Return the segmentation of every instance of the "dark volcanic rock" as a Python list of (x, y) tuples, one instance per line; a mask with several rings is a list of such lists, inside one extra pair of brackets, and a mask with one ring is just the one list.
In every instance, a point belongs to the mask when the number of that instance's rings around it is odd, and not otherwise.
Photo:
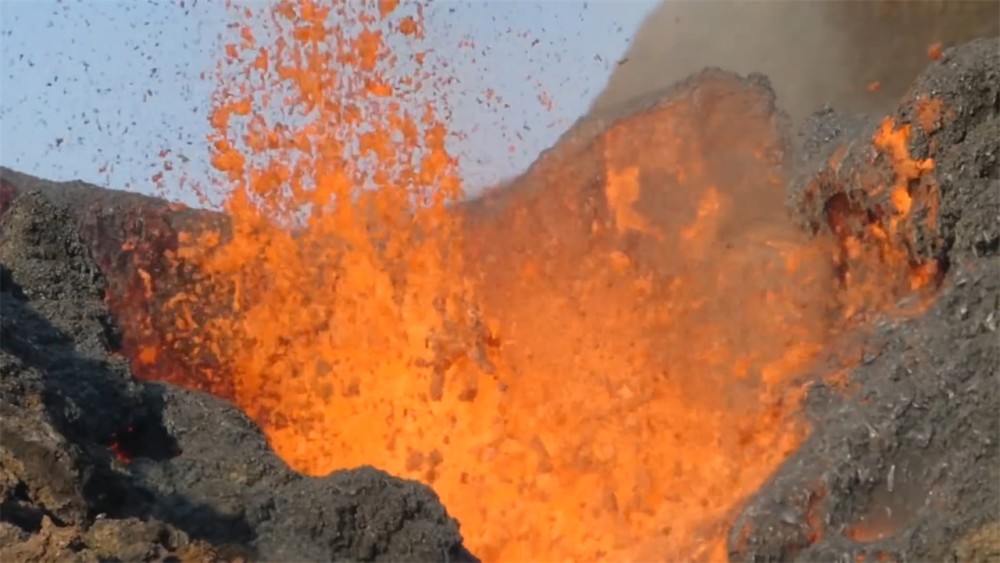
[[(219, 213), (171, 204), (165, 200), (117, 190), (105, 189), (78, 181), (52, 182), (0, 167), (0, 215), (19, 194), (37, 191), (66, 212), (65, 217), (103, 275), (107, 290), (103, 295), (119, 330), (116, 346), (125, 357), (140, 364), (132, 366), (135, 373), (145, 379), (184, 381), (186, 387), (194, 387), (220, 397), (232, 398), (232, 390), (227, 381), (209, 380), (203, 376), (219, 366), (184, 347), (190, 344), (184, 341), (170, 342), (165, 337), (176, 320), (163, 314), (162, 300), (170, 298), (190, 283), (189, 272), (175, 263), (171, 254), (177, 250), (179, 233), (197, 234), (208, 229), (226, 237), (229, 226), (228, 218)], [(142, 355), (142, 350), (157, 350), (158, 354), (148, 358)]]
[[(970, 553), (989, 554), (990, 548), (957, 541), (964, 536), (986, 538), (1000, 516), (996, 499), (1000, 498), (1000, 333), (1000, 264), (997, 259), (1000, 222), (1000, 39), (979, 40), (948, 51), (924, 73), (902, 103), (896, 120), (913, 125), (910, 150), (916, 158), (934, 158), (934, 175), (940, 194), (940, 222), (937, 234), (921, 240), (913, 253), (940, 258), (949, 269), (940, 295), (927, 312), (911, 318), (882, 321), (869, 341), (869, 353), (851, 377), (858, 391), (847, 397), (820, 384), (811, 389), (807, 412), (813, 421), (814, 434), (750, 503), (731, 530), (730, 558), (742, 561), (801, 561), (866, 560), (927, 561), (966, 560)], [(809, 180), (791, 193), (814, 228), (825, 228), (827, 201), (838, 193), (860, 194), (859, 185), (871, 179), (883, 162), (873, 156), (871, 145), (875, 121), (823, 112), (807, 125), (806, 155), (814, 168)], [(855, 202), (869, 211), (880, 203), (862, 196)], [(828, 166), (828, 159), (840, 148), (844, 159), (836, 166)], [(942, 101), (935, 111), (928, 110), (931, 100)]]
[[(923, 73), (902, 101), (894, 117), (897, 123), (911, 125), (910, 153), (916, 158), (931, 158), (934, 162), (934, 177), (940, 190), (940, 236), (936, 248), (928, 239), (927, 246), (918, 250), (927, 253), (947, 253), (957, 244), (956, 251), (980, 256), (994, 254), (1000, 249), (1000, 196), (995, 188), (1000, 172), (1000, 161), (996, 141), (1000, 133), (1000, 55), (996, 39), (982, 39), (947, 51)], [(790, 187), (789, 204), (816, 229), (824, 221), (826, 209), (832, 196), (842, 192), (853, 198), (863, 193), (862, 184), (885, 179), (888, 161), (875, 155), (871, 142), (881, 121), (878, 117), (846, 115), (827, 109), (813, 115), (803, 126), (804, 144), (800, 154), (802, 177)], [(866, 200), (856, 202), (870, 208), (881, 202)]]
[[(148, 389), (162, 407), (164, 427), (175, 440), (181, 453), (166, 460), (135, 459), (130, 467), (136, 481), (166, 501), (157, 506), (156, 513), (171, 521), (180, 520), (214, 543), (234, 542), (252, 547), (258, 558), (271, 561), (348, 559), (353, 560), (469, 560), (462, 547), (458, 526), (428, 487), (395, 478), (372, 467), (336, 472), (323, 479), (307, 478), (291, 471), (272, 452), (258, 428), (251, 421), (225, 401), (201, 393), (153, 383)], [(228, 443), (239, 447), (219, 447)]]
[(324, 478), (309, 478), (289, 470), (269, 448), (260, 430), (227, 402), (197, 392), (134, 381), (127, 363), (113, 351), (121, 338), (104, 304), (105, 282), (68, 213), (48, 197), (30, 191), (10, 200), (0, 223), (0, 321), (0, 431), (0, 560), (112, 561), (256, 559), (278, 561), (307, 560), (458, 560), (471, 558), (462, 547), (458, 526), (429, 488), (368, 467), (336, 472)]

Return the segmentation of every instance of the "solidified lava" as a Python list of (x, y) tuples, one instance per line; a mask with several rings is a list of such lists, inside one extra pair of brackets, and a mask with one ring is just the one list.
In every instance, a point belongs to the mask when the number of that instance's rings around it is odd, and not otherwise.
[[(920, 76), (891, 118), (911, 127), (912, 136), (905, 146), (917, 161), (932, 160), (934, 168), (902, 185), (920, 216), (936, 216), (936, 221), (919, 221), (907, 248), (910, 260), (939, 263), (944, 285), (933, 303), (917, 306), (911, 314), (878, 319), (867, 338), (860, 364), (850, 373), (848, 395), (819, 382), (809, 390), (805, 403), (813, 430), (808, 440), (749, 502), (731, 530), (730, 559), (741, 561), (823, 560), (900, 561), (991, 560), (1000, 549), (996, 531), (1000, 493), (1000, 391), (998, 387), (1000, 299), (1000, 39), (982, 39), (947, 51)], [(831, 231), (828, 201), (838, 199), (854, 214), (861, 232), (874, 220), (889, 220), (884, 208), (892, 206), (892, 159), (877, 155), (866, 141), (882, 127), (882, 120), (823, 111), (806, 123), (801, 179), (791, 185), (790, 200), (809, 228)], [(871, 185), (888, 188), (873, 197)], [(903, 301), (901, 310), (916, 305)]]
[[(766, 79), (708, 70), (619, 113), (585, 119), (506, 190), (453, 207), (462, 227), (463, 296), (475, 296), (453, 342), (428, 339), (430, 362), (394, 372), (349, 373), (322, 387), (315, 343), (264, 342), (296, 352), (249, 382), (231, 369), (247, 343), (218, 341), (219, 333), (198, 332), (206, 320), (270, 313), (264, 293), (242, 303), (230, 293), (199, 294), (205, 261), (184, 248), (209, 233), (253, 251), (264, 224), (242, 232), (244, 217), (175, 208), (162, 201), (78, 184), (52, 184), (3, 169), (3, 389), (5, 435), (26, 436), (41, 424), (50, 429), (38, 440), (3, 440), (3, 529), (16, 547), (54, 559), (77, 553), (133, 559), (134, 548), (163, 557), (190, 548), (222, 558), (458, 559), (466, 556), (456, 523), (426, 487), (368, 468), (313, 479), (290, 472), (247, 418), (222, 401), (173, 384), (200, 388), (232, 400), (256, 419), (286, 462), (314, 474), (363, 461), (430, 484), (461, 523), (467, 546), (486, 559), (692, 558), (750, 560), (943, 559), (972, 550), (964, 540), (997, 520), (997, 451), (998, 201), (998, 40), (984, 40), (943, 52), (888, 120), (819, 113), (806, 126), (803, 147), (793, 143)], [(304, 291), (322, 288), (326, 273), (277, 253), (257, 261), (254, 276)], [(138, 541), (103, 544), (98, 529), (139, 526), (154, 530)], [(274, 231), (265, 240), (297, 253), (316, 233)], [(291, 312), (324, 328), (324, 301)], [(168, 383), (139, 383), (113, 351), (120, 348), (140, 376)], [(196, 308), (166, 306), (180, 294), (202, 299)], [(803, 382), (808, 426), (798, 419)], [(399, 277), (369, 274), (391, 289)]]

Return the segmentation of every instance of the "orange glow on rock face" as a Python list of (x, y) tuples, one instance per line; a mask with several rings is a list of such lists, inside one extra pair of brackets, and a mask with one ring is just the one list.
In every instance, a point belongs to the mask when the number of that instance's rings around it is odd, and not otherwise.
[[(899, 249), (897, 237), (921, 196), (909, 187), (933, 168), (906, 153), (906, 129), (883, 126), (874, 144), (894, 160), (889, 211), (883, 222), (810, 240), (789, 223), (784, 206), (783, 143), (765, 90), (724, 73), (708, 73), (674, 93), (670, 102), (617, 122), (592, 140), (568, 143), (539, 160), (526, 181), (465, 203), (454, 160), (444, 148), (448, 125), (437, 110), (434, 85), (443, 78), (420, 47), (424, 36), (422, 7), (414, 3), (307, 2), (287, 0), (259, 13), (235, 9), (239, 20), (221, 61), (211, 143), (215, 166), (224, 176), (229, 232), (188, 233), (179, 239), (175, 262), (191, 269), (191, 284), (161, 305), (173, 324), (166, 342), (181, 343), (192, 357), (212, 356), (220, 385), (263, 428), (276, 452), (296, 469), (315, 475), (366, 464), (431, 484), (460, 523), (469, 550), (488, 561), (725, 559), (725, 531), (740, 505), (802, 441), (808, 429), (796, 416), (802, 378), (835, 335), (850, 326), (850, 311), (878, 308), (888, 302), (873, 287), (923, 284)], [(851, 283), (837, 282), (838, 260), (850, 263)], [(139, 360), (156, 362), (157, 349), (143, 348)]]
[[(910, 154), (908, 145), (912, 130), (909, 124), (898, 124), (886, 117), (873, 137), (873, 145), (879, 157), (885, 159), (891, 175), (867, 179), (864, 185), (865, 193), (857, 197), (869, 199), (865, 208), (841, 195), (830, 199), (836, 205), (828, 205), (828, 219), (834, 232), (841, 240), (842, 253), (838, 259), (839, 264), (845, 271), (845, 315), (849, 316), (859, 311), (883, 309), (915, 290), (928, 297), (944, 273), (936, 259), (920, 256), (916, 249), (919, 229), (928, 237), (937, 237), (938, 187), (932, 173), (934, 166), (933, 159), (914, 159)], [(926, 306), (930, 301), (924, 298), (919, 305)]]

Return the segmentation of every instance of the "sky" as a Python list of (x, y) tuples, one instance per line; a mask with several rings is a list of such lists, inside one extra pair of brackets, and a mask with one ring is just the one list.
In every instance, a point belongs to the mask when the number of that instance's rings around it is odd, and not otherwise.
[[(78, 179), (104, 186), (151, 194), (156, 190), (152, 176), (164, 166), (160, 153), (170, 149), (180, 173), (195, 180), (211, 174), (207, 141), (213, 84), (211, 76), (221, 52), (218, 36), (232, 20), (220, 0), (120, 0), (86, 1), (0, 0), (0, 165), (54, 180)], [(482, 0), (475, 2), (432, 0), (426, 18), (427, 34), (440, 53), (454, 51), (453, 73), (460, 79), (447, 94), (451, 118), (451, 150), (460, 160), (460, 171), (469, 194), (517, 175), (581, 116), (603, 87), (643, 18), (656, 4), (656, 0)], [(487, 90), (493, 90), (502, 103), (483, 103)], [(186, 201), (186, 194), (168, 190), (166, 196)], [(263, 0), (243, 4), (260, 7)]]

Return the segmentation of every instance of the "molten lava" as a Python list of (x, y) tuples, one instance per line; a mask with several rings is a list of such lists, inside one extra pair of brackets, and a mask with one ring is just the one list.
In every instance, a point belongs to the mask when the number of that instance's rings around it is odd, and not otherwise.
[(668, 103), (613, 125), (602, 136), (545, 157), (531, 173), (536, 180), (465, 203), (433, 86), (444, 78), (423, 46), (422, 7), (418, 4), (336, 2), (333, 8), (286, 0), (260, 14), (240, 9), (235, 41), (226, 46), (213, 121), (214, 166), (226, 176), (223, 194), (232, 230), (183, 236), (176, 258), (195, 271), (196, 282), (164, 304), (163, 316), (176, 319), (168, 341), (185, 343), (193, 357), (215, 357), (220, 371), (203, 377), (224, 380), (238, 405), (262, 425), (273, 447), (290, 465), (311, 475), (366, 464), (431, 484), (460, 523), (469, 549), (486, 560), (725, 559), (724, 535), (736, 509), (800, 443), (808, 429), (796, 416), (803, 374), (857, 309), (872, 310), (898, 297), (898, 278), (915, 288), (928, 282), (897, 240), (913, 207), (911, 187), (933, 164), (909, 160), (904, 143), (908, 131), (887, 122), (875, 144), (897, 163), (890, 209), (856, 230), (850, 200), (830, 222), (835, 236), (807, 238), (785, 216), (782, 136), (763, 90), (725, 73), (705, 74), (700, 83), (682, 85)]

